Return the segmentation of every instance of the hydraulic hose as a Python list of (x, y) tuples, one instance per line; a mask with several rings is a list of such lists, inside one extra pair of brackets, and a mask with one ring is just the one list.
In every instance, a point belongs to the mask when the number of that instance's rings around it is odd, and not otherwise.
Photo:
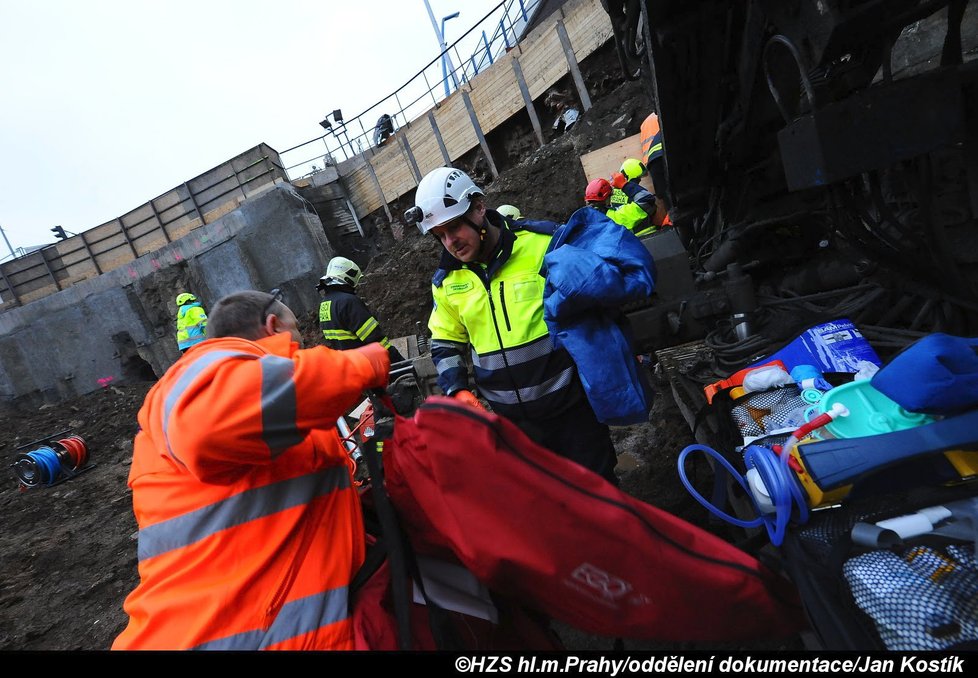
[[(771, 450), (757, 446), (748, 447), (745, 454), (745, 463), (757, 469), (774, 506), (774, 514), (764, 514), (758, 507), (745, 477), (736, 471), (724, 457), (708, 446), (696, 444), (685, 447), (679, 456), (678, 468), (681, 481), (692, 497), (714, 515), (735, 526), (749, 528), (764, 526), (772, 543), (776, 546), (781, 545), (793, 508), (792, 503), (798, 505), (798, 520), (802, 523), (807, 521), (808, 514), (807, 505), (787, 463), (788, 456), (782, 453), (780, 461)], [(751, 499), (758, 514), (753, 520), (742, 520), (728, 514), (712, 504), (695, 489), (687, 478), (684, 467), (686, 458), (694, 451), (701, 451), (717, 460), (731, 475)]]

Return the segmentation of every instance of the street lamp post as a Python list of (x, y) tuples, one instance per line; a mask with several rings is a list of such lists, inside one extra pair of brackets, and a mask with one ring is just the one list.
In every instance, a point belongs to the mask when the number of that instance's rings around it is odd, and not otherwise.
[[(346, 124), (343, 119), (342, 113), (341, 109), (335, 109), (331, 114), (327, 114), (319, 124), (328, 132), (332, 133), (339, 143), (344, 152), (345, 157), (347, 153), (347, 147), (349, 145), (350, 157), (354, 157), (358, 154), (353, 150), (353, 146), (345, 130)], [(329, 115), (332, 115), (338, 127), (334, 129)], [(346, 145), (344, 147), (344, 138)]]
[(3, 239), (7, 246), (9, 250), (12, 257), (17, 257), (8, 239), (7, 238), (6, 234), (3, 230), (2, 226), (0, 226), (0, 235), (2, 235)]
[(446, 98), (451, 92), (448, 83), (448, 78), (450, 74), (454, 88), (457, 89), (458, 83), (455, 73), (455, 68), (447, 49), (447, 44), (445, 38), (445, 23), (449, 20), (459, 16), (459, 12), (455, 12), (442, 18), (440, 29), (430, 5), (429, 0), (424, 0), (425, 5), (434, 30), (436, 34), (442, 54), (441, 58), (443, 73), (443, 81)]
[(458, 81), (455, 74), (455, 68), (450, 55), (447, 50), (447, 44), (445, 38), (445, 25), (446, 21), (459, 16), (459, 11), (442, 18), (440, 38), (441, 38), (442, 58), (443, 81), (447, 97), (450, 93), (447, 80), (450, 73), (454, 89), (458, 89)]

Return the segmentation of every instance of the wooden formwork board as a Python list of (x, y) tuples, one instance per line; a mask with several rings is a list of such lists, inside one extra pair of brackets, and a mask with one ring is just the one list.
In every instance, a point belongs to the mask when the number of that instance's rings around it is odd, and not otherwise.
[(367, 167), (362, 167), (355, 170), (348, 175), (343, 176), (351, 199), (359, 215), (369, 214), (383, 206), (383, 201), (377, 190), (376, 185)]
[(103, 272), (108, 272), (114, 270), (132, 262), (135, 258), (132, 253), (127, 244), (125, 244), (97, 256), (96, 258)]
[(459, 158), (479, 143), (460, 90), (456, 92), (442, 102), (441, 106), (435, 111), (434, 115), (449, 155), (453, 160)]
[[(246, 200), (243, 196), (239, 196), (235, 200), (226, 202), (215, 208), (205, 211), (203, 215), (203, 222), (196, 225), (200, 225), (212, 223), (217, 220), (235, 210)], [(194, 221), (200, 221), (195, 219)]]
[(64, 282), (68, 285), (72, 285), (87, 279), (95, 277), (100, 274), (91, 258), (87, 258), (79, 261), (69, 263), (63, 259), (61, 263), (64, 265), (63, 273), (66, 277)]
[[(100, 267), (102, 264), (100, 257), (104, 254), (108, 254), (117, 249), (124, 249), (128, 250), (128, 245), (117, 224), (115, 228), (111, 230), (106, 229), (100, 236), (99, 241), (90, 245), (92, 252), (99, 261)], [(128, 256), (132, 256), (131, 249)]]
[[(392, 200), (396, 196), (388, 191), (390, 186), (395, 185), (403, 180), (398, 175), (402, 169), (408, 169), (401, 167), (405, 162), (399, 141), (395, 138), (391, 138), (381, 148), (375, 149), (374, 155), (368, 159), (375, 173), (388, 200)], [(377, 190), (375, 182), (370, 174), (369, 169), (365, 167), (365, 173), (362, 179), (362, 186), (356, 186), (348, 185), (350, 191), (361, 190), (376, 194)], [(388, 171), (396, 175), (390, 178), (384, 175)]]
[(537, 37), (531, 48), (526, 49), (520, 59), (521, 65), (530, 95), (533, 99), (537, 98), (567, 73), (569, 69), (562, 45), (554, 23), (550, 29)]
[[(611, 175), (619, 170), (623, 161), (628, 158), (641, 158), (641, 134), (639, 133), (582, 155), (580, 159), (585, 175), (589, 181), (599, 177), (610, 178)], [(639, 182), (649, 190), (654, 192), (654, 188), (648, 175), (645, 175)]]
[(30, 302), (53, 294), (59, 291), (57, 287), (54, 283), (48, 282), (48, 283), (26, 291), (18, 289), (17, 293), (22, 305)]
[(62, 282), (63, 287), (71, 286), (83, 282), (83, 281), (97, 277), (99, 274), (92, 264), (87, 269), (78, 271), (76, 272), (73, 268), (71, 274), (65, 279)]
[[(155, 198), (153, 201), (158, 212), (162, 214), (176, 207), (182, 207), (182, 204), (187, 198), (186, 190), (181, 187), (169, 191)], [(164, 216), (164, 221), (168, 221), (168, 217)]]
[(199, 226), (203, 225), (200, 219), (193, 215), (184, 215), (172, 222), (167, 224), (166, 228), (171, 240), (176, 240), (186, 235)]
[(85, 232), (85, 238), (94, 254), (99, 254), (114, 246), (105, 242), (116, 236), (120, 236), (117, 221), (113, 220), (96, 227)]
[(495, 61), (492, 68), (481, 73), (472, 80), (472, 89), (470, 99), (478, 115), (480, 125), (486, 134), (502, 124), (512, 116), (525, 108), (524, 102), (513, 70), (511, 54), (507, 54)]
[(585, 0), (572, 10), (565, 9), (564, 23), (578, 63), (584, 59), (611, 38), (613, 34), (610, 19), (598, 0)]
[(416, 184), (415, 178), (409, 162), (401, 148), (400, 142), (398, 141), (389, 147), (392, 152), (377, 156), (372, 163), (381, 185), (384, 195), (388, 197), (389, 201), (412, 189)]
[(132, 238), (133, 244), (137, 251), (141, 255), (155, 251), (160, 249), (168, 244), (163, 236), (161, 231), (157, 229), (149, 232), (137, 238)]
[(83, 247), (79, 240), (77, 247), (61, 249), (57, 247), (53, 248), (57, 253), (57, 257), (66, 268), (82, 262), (90, 262), (90, 258), (87, 250)]
[(379, 202), (380, 197), (376, 196), (377, 190), (369, 171), (366, 166), (361, 166), (351, 171), (343, 176), (343, 182), (351, 199), (356, 203), (363, 201), (369, 202), (368, 197), (376, 198)]
[(159, 230), (159, 222), (148, 203), (147, 203), (119, 218), (125, 225), (130, 238), (134, 240), (146, 235), (150, 232), (155, 230)]
[(205, 190), (195, 193), (194, 199), (204, 213), (234, 199), (244, 197), (244, 193), (239, 181), (233, 174), (221, 180), (214, 179), (215, 184)]
[(58, 258), (70, 262), (74, 262), (89, 256), (80, 238), (70, 238), (67, 240), (61, 241), (47, 248), (49, 252), (49, 258)]
[(15, 289), (21, 285), (34, 278), (43, 276), (43, 265), (40, 252), (35, 251), (26, 256), (15, 259), (7, 263), (4, 267), (4, 272), (7, 277)]
[(422, 176), (433, 169), (444, 165), (444, 160), (434, 132), (426, 116), (414, 121), (409, 127), (400, 129), (397, 134), (406, 134), (408, 140), (420, 172)]

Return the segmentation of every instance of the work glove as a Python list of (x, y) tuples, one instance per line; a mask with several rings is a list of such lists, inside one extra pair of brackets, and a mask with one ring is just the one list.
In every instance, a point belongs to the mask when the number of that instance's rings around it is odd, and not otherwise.
[(610, 182), (613, 188), (621, 189), (625, 186), (628, 181), (627, 177), (621, 172), (616, 172), (611, 176), (611, 180)]
[(369, 362), (373, 372), (373, 378), (366, 385), (367, 388), (383, 388), (387, 386), (389, 380), (390, 366), (390, 359), (388, 351), (379, 342), (374, 342), (358, 348), (353, 349), (365, 357)]
[(452, 394), (452, 397), (460, 401), (461, 402), (481, 410), (485, 409), (475, 394), (468, 390), (462, 389)]
[(370, 475), (368, 466), (366, 460), (360, 458), (355, 464), (354, 480), (356, 485), (360, 486), (370, 481)]

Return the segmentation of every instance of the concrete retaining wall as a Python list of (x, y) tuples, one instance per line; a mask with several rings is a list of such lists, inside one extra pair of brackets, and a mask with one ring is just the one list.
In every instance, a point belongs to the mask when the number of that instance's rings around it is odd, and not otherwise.
[(288, 184), (275, 187), (241, 205), (238, 209), (172, 243), (122, 267), (0, 315), (0, 403), (17, 399), (52, 402), (87, 393), (115, 382), (161, 375), (179, 356), (175, 340), (175, 296), (182, 291), (193, 291), (208, 310), (220, 297), (239, 290), (282, 288), (286, 303), (299, 315), (319, 306), (315, 284), (333, 253), (317, 215)]
[(114, 220), (0, 265), (0, 311), (26, 304), (118, 268), (175, 241), (204, 224), (215, 222), (248, 199), (287, 179), (277, 152), (264, 143), (249, 150)]

